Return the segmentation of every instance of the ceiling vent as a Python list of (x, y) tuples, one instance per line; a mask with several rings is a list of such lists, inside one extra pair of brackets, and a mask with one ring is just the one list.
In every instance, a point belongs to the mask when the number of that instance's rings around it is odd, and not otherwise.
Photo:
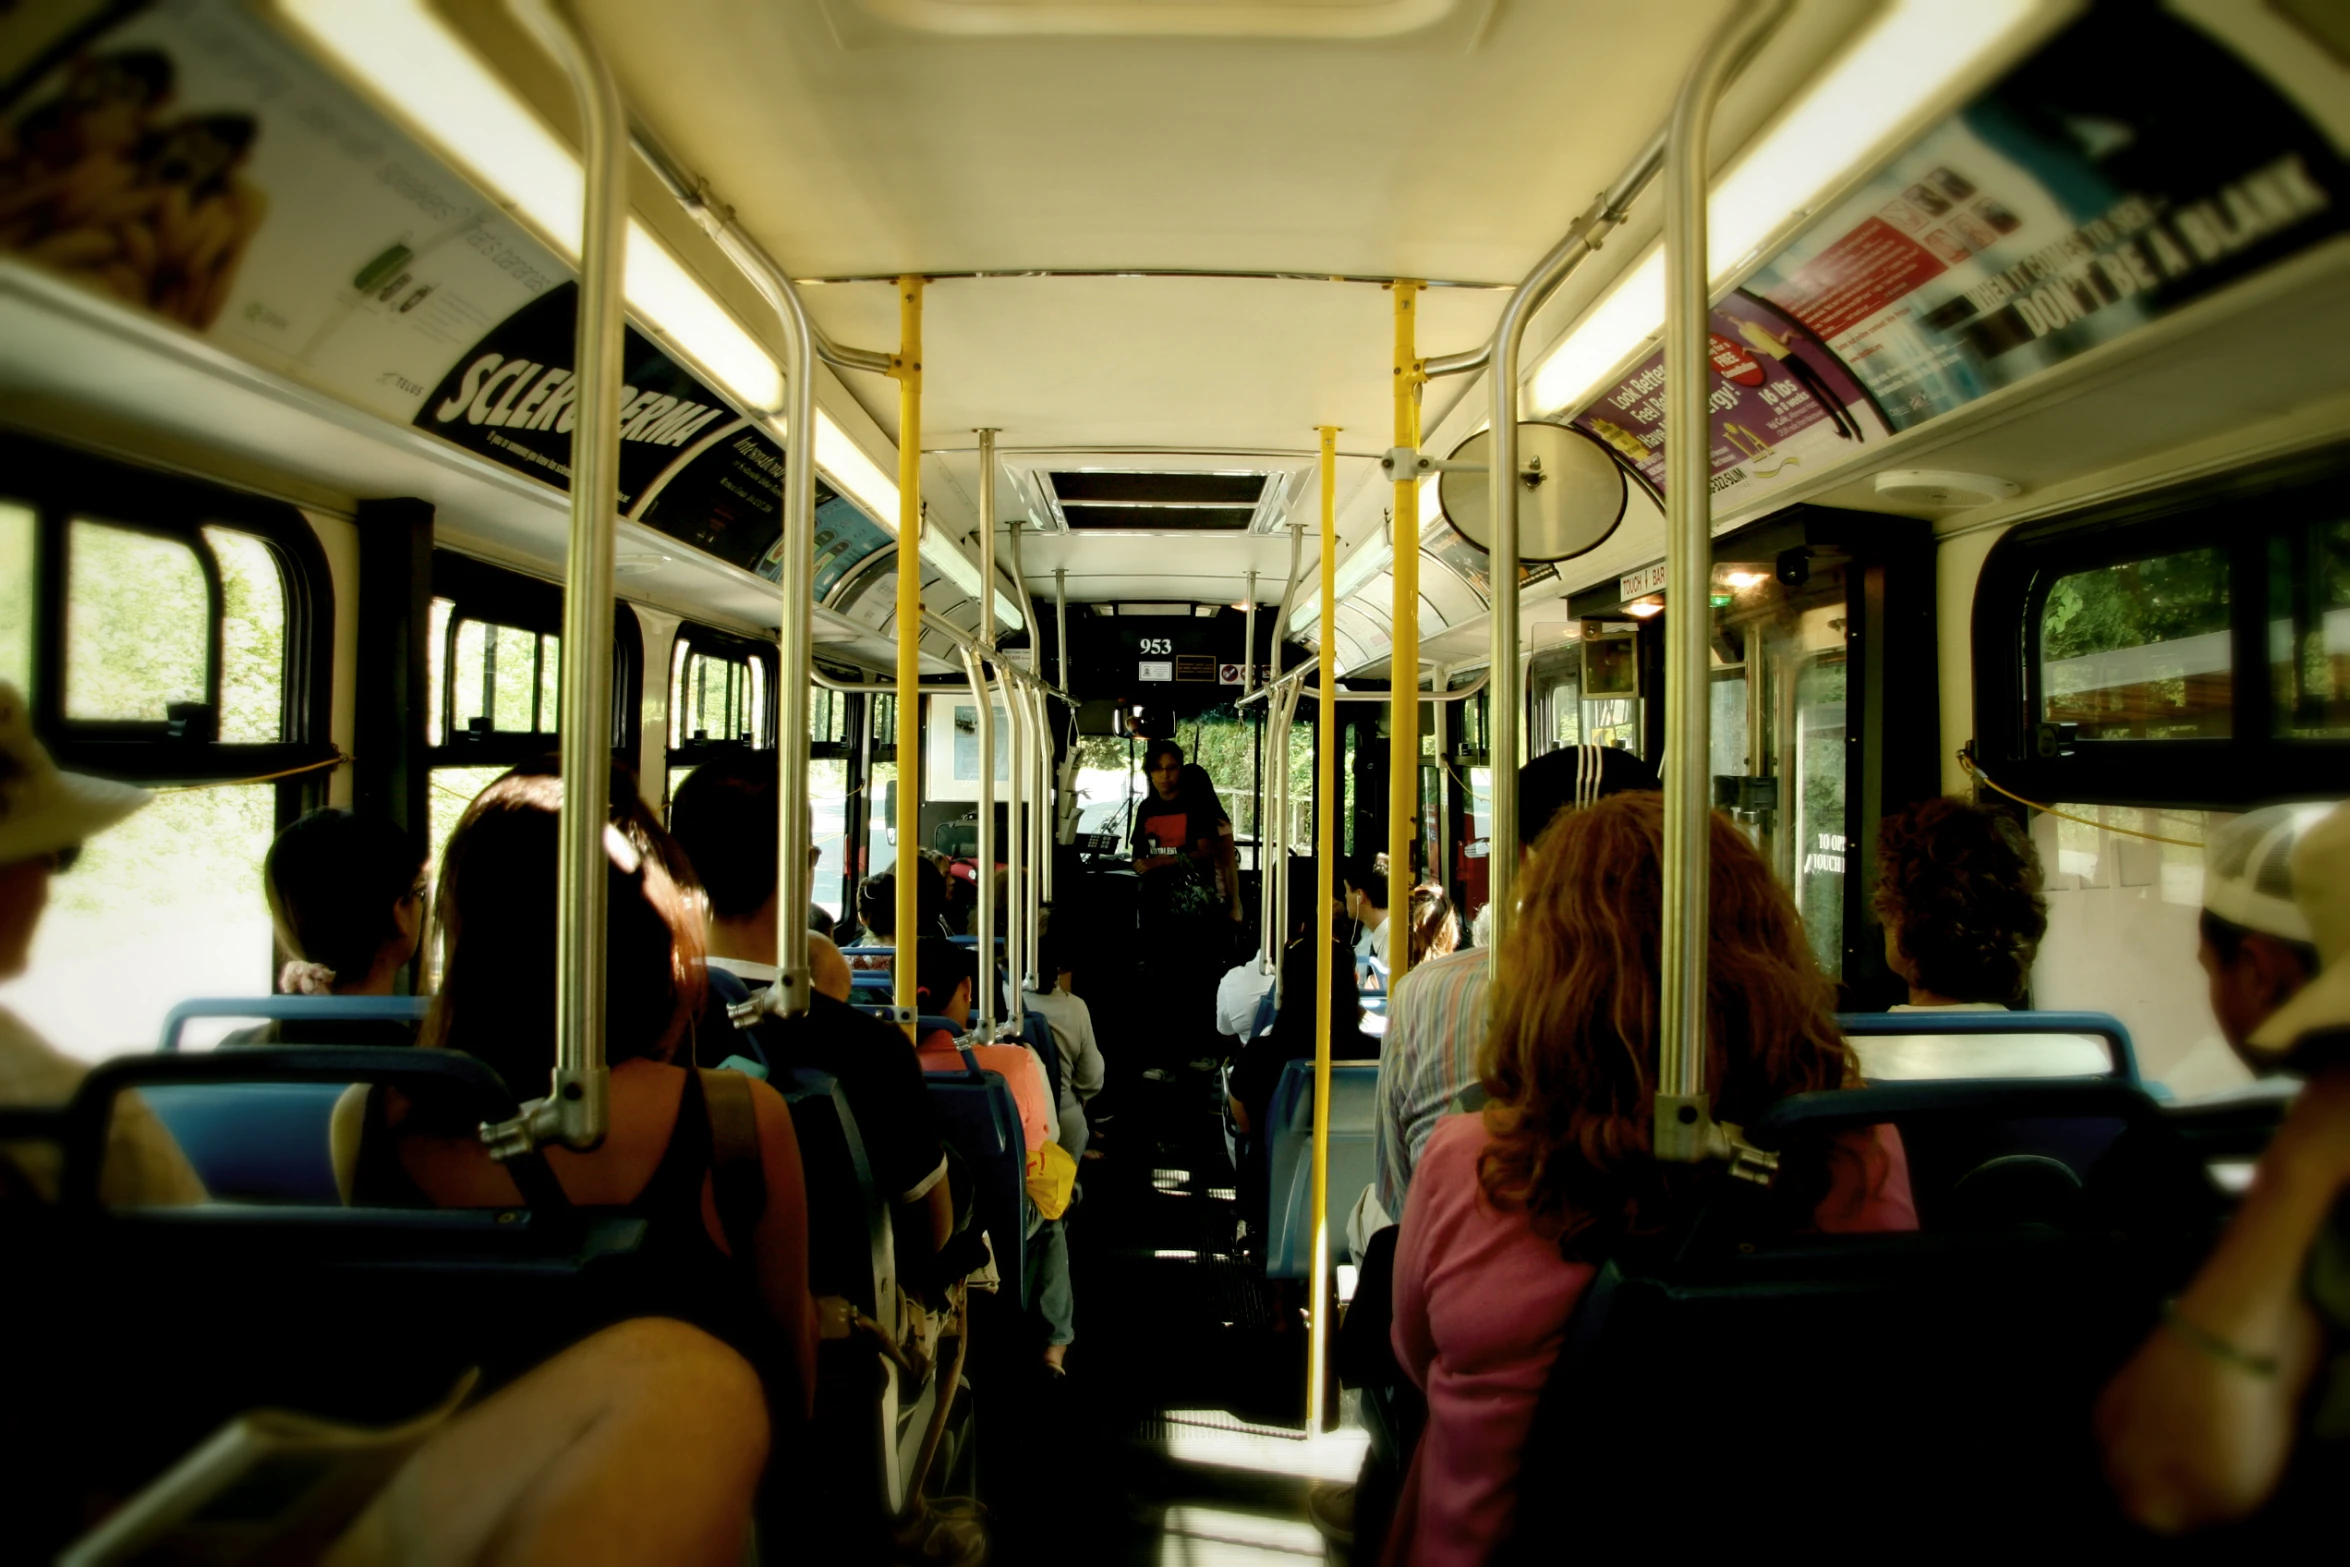
[(1159, 533), (1247, 530), (1256, 516), (1268, 483), (1266, 474), (1146, 471), (1066, 471), (1047, 474), (1055, 505), (1072, 531)]

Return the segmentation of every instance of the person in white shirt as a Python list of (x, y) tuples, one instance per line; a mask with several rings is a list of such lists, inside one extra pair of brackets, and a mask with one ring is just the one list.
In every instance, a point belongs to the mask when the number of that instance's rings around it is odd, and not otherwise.
[(1024, 1008), (1045, 1018), (1060, 1057), (1059, 1129), (1055, 1139), (1076, 1159), (1082, 1159), (1089, 1139), (1086, 1106), (1105, 1086), (1106, 1068), (1087, 1001), (1073, 990), (1075, 959), (1068, 936), (1056, 934), (1049, 923), (1041, 938), (1038, 971), (1050, 981), (1043, 990), (1023, 989)]
[(1353, 949), (1358, 959), (1372, 959), (1384, 972), (1388, 963), (1388, 859), (1384, 853), (1365, 857), (1349, 865), (1345, 874), (1347, 915), (1359, 925)]

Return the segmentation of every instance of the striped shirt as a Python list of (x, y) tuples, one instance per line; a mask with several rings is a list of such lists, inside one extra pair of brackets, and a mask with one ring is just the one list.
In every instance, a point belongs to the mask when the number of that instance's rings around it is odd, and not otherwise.
[(1489, 951), (1470, 949), (1430, 959), (1410, 969), (1392, 995), (1377, 1084), (1378, 1126), (1374, 1154), (1375, 1193), (1387, 1215), (1403, 1213), (1413, 1170), (1439, 1118), (1450, 1112), (1456, 1096), (1479, 1080), (1475, 1061), (1485, 1033)]

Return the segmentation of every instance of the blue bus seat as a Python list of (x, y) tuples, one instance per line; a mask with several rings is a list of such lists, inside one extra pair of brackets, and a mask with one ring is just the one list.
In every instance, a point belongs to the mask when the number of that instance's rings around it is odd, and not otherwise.
[[(1026, 1262), (1029, 1205), (1026, 1192), (1025, 1141), (1019, 1113), (1008, 1084), (998, 1074), (982, 1070), (968, 1050), (962, 1051), (963, 1068), (926, 1071), (929, 1092), (944, 1137), (963, 1159), (973, 1182), (972, 1223), (987, 1231), (999, 1271), (1021, 1309), (1025, 1310), (1030, 1296)], [(918, 1022), (918, 1039), (941, 1029), (956, 1031), (945, 1019), (925, 1017)]]
[[(332, 1110), (347, 1083), (213, 1081), (155, 1086), (141, 1095), (173, 1135), (210, 1194), (223, 1200), (339, 1204), (329, 1142)], [(177, 1053), (188, 1021), (199, 1018), (267, 1019), (279, 1022), (281, 1034), (298, 1033), (303, 1022), (420, 1021), (429, 1005), (429, 997), (270, 997), (194, 998), (172, 1007), (165, 1020), (159, 1049)]]
[[(1287, 1063), (1270, 1108), (1270, 1218), (1266, 1254), (1267, 1278), (1307, 1279), (1312, 1269), (1311, 1158), (1314, 1063), (1304, 1060)], [(1372, 1157), (1376, 1139), (1376, 1062), (1336, 1062), (1332, 1063), (1327, 1192), (1331, 1232), (1341, 1238), (1331, 1251), (1332, 1261), (1340, 1260), (1345, 1216), (1373, 1177)]]
[[(2060, 1540), (2067, 1553), (2121, 1544), (2090, 1418), (2095, 1398), (2208, 1244), (2217, 1219), (2208, 1205), (2165, 1200), (2201, 1173), (2197, 1159), (2144, 1094), (2119, 1080), (1926, 1082), (1796, 1096), (1755, 1119), (1746, 1132), (1764, 1147), (1891, 1122), (1908, 1146), (1995, 1144), (2022, 1124), (2048, 1123), (2047, 1145), (2065, 1147), (2085, 1121), (2121, 1127), (2083, 1176), (2096, 1214), (2061, 1223), (2027, 1210), (2003, 1215), (1920, 1188), (1918, 1232), (1841, 1235), (1806, 1233), (1808, 1218), (1723, 1175), (1692, 1223), (1602, 1259), (1572, 1318), (1525, 1450), (1524, 1486), (1541, 1488), (1545, 1504), (1519, 1514), (1535, 1525), (1573, 1516), (1579, 1545), (1652, 1544), (1659, 1516), (1688, 1538), (1718, 1538), (1804, 1495), (1806, 1544), (1878, 1545), (1930, 1529), (1937, 1555)], [(1495, 1560), (1510, 1563), (1550, 1560), (1558, 1547), (1554, 1528), (1524, 1529)], [(1709, 1419), (1721, 1421), (1717, 1440), (1690, 1441)], [(2137, 1187), (2097, 1203), (2098, 1187)], [(1836, 1477), (1820, 1491), (1823, 1461)]]
[(107, 1209), (100, 1203), (100, 1171), (114, 1099), (123, 1091), (236, 1083), (391, 1086), (465, 1124), (511, 1117), (517, 1100), (487, 1065), (456, 1052), (350, 1047), (262, 1047), (121, 1057), (94, 1067), (56, 1123), (64, 1170), (57, 1204), (0, 1204), (0, 1249), (42, 1288), (3, 1292), (0, 1331), (41, 1352), (23, 1359), (9, 1393), (14, 1408), (39, 1411), (44, 1449), (56, 1456), (60, 1496), (78, 1496), (85, 1486), (123, 1495), (184, 1455), (233, 1413), (265, 1405), (300, 1409), (331, 1418), (386, 1424), (432, 1405), (468, 1366), (482, 1368), (486, 1392), (602, 1324), (644, 1313), (661, 1288), (641, 1260), (644, 1221), (570, 1209), (542, 1159), (526, 1158), (509, 1166), (531, 1203), (506, 1210), (350, 1209), (213, 1203), (181, 1208)]
[(1891, 1124), (1901, 1136), (1920, 1224), (1932, 1230), (1998, 1230), (2023, 1222), (2070, 1229), (2216, 1220), (2222, 1197), (2159, 1108), (2142, 1090), (2118, 1078), (1956, 1080), (1890, 1084), (1791, 1096), (1746, 1129), (1749, 1139), (1764, 1148), (1783, 1147), (1792, 1138), (1825, 1136), (1853, 1126)]
[(2141, 1080), (2131, 1036), (2120, 1020), (2106, 1013), (1931, 1008), (1912, 1012), (1839, 1014), (1838, 1025), (1861, 1057), (1864, 1075), (1872, 1082), (2024, 1078), (2109, 1077), (2140, 1086)]
[(1250, 1041), (1259, 1036), (1272, 1025), (1277, 1011), (1278, 986), (1268, 987), (1259, 999), (1253, 1020), (1245, 1038)]

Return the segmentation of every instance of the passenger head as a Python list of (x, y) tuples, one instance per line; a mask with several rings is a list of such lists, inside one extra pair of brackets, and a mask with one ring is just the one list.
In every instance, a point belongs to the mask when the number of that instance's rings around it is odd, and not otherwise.
[(1060, 921), (1047, 919), (1040, 935), (1037, 968), (1041, 988), (1049, 992), (1064, 978), (1073, 974), (1078, 967), (1077, 940), (1075, 933), (1063, 927)]
[(1182, 747), (1171, 739), (1153, 740), (1145, 749), (1143, 759), (1144, 772), (1156, 795), (1161, 801), (1174, 801), (1181, 793), (1185, 757)]
[(865, 879), (858, 889), (856, 900), (858, 919), (869, 933), (886, 939), (895, 935), (895, 873), (886, 871)]
[(808, 917), (809, 927), (812, 935), (830, 938), (835, 930), (837, 922), (829, 910), (818, 904), (811, 904)]
[(1871, 905), (1884, 927), (1887, 964), (1909, 984), (1913, 1001), (1933, 997), (1945, 1002), (2014, 1004), (2023, 998), (2036, 952), (2047, 925), (2040, 861), (2027, 835), (2012, 819), (1962, 799), (1942, 796), (1883, 821), (1878, 838), (1878, 878)]
[(670, 810), (670, 831), (691, 861), (707, 897), (711, 919), (720, 923), (756, 920), (777, 896), (779, 777), (777, 754), (771, 750), (726, 752), (700, 765), (675, 793)]
[(1409, 937), (1411, 961), (1415, 966), (1429, 958), (1452, 953), (1459, 943), (1459, 927), (1449, 900), (1440, 886), (1431, 883), (1418, 885), (1411, 890), (1409, 908)]
[(2296, 898), (2295, 848), (2336, 810), (2331, 803), (2268, 806), (2230, 820), (2210, 834), (2206, 844), (2199, 958), (2208, 978), (2212, 1011), (2230, 1047), (2242, 1053), (2254, 1032), (2307, 985), (2320, 966), (2313, 927)]
[(86, 838), (138, 810), (153, 797), (146, 791), (126, 784), (59, 771), (32, 731), (28, 704), (14, 686), (0, 682), (0, 980), (24, 972), (35, 930), (46, 903), (50, 876), (70, 868)]
[[(1288, 889), (1287, 910), (1288, 926), (1283, 943), (1312, 939), (1317, 929), (1316, 899), (1319, 891), (1317, 860), (1307, 856), (1291, 856), (1287, 863)], [(1332, 886), (1331, 893), (1334, 921), (1345, 919), (1346, 890), (1341, 877)]]
[[(448, 843), (440, 873), (433, 916), (443, 944), (443, 978), (422, 1031), (422, 1043), (473, 1053), (495, 1068), (517, 1094), (531, 1095), (555, 1063), (557, 869), (561, 780), (541, 772), (515, 770), (488, 786), (468, 808)], [(640, 844), (631, 832), (609, 824), (604, 834), (608, 902), (605, 1049), (609, 1064), (640, 1057), (667, 1060), (705, 1000), (700, 912), (659, 854)]]
[(811, 932), (809, 939), (812, 987), (816, 993), (843, 1002), (849, 1001), (853, 988), (851, 971), (845, 958), (838, 947), (828, 936)]
[(976, 968), (973, 950), (935, 936), (918, 942), (914, 956), (919, 1007), (922, 1015), (942, 1017), (959, 1027), (967, 1023), (975, 987)]
[[(1625, 1233), (1652, 1231), (1671, 1221), (1679, 1201), (1706, 1181), (1700, 1166), (1662, 1165), (1651, 1157), (1653, 1097), (1659, 1072), (1659, 999), (1663, 916), (1662, 801), (1655, 792), (1635, 791), (1560, 814), (1539, 840), (1526, 872), (1522, 904), (1496, 962), (1492, 1022), (1480, 1055), (1489, 1142), (1479, 1170), (1484, 1190), (1496, 1204), (1521, 1208), (1574, 1255), (1591, 1256)], [(1760, 853), (1726, 818), (1709, 818), (1708, 1003), (1702, 1084), (1721, 1120), (1743, 1124), (1789, 1093), (1843, 1087), (1856, 1073), (1835, 1021), (1833, 989), (1812, 958), (1797, 912)], [(1826, 1191), (1824, 1171), (1791, 1156), (1783, 1183), (1805, 1211)]]
[(277, 836), (263, 863), (264, 890), (278, 944), (291, 959), (280, 985), (289, 992), (390, 995), (396, 973), (412, 959), (422, 934), (427, 856), (417, 836), (381, 816), (330, 808), (307, 813)]
[(1560, 811), (1592, 804), (1620, 793), (1660, 789), (1657, 770), (1626, 750), (1590, 745), (1575, 745), (1554, 750), (1531, 760), (1518, 771), (1518, 831), (1521, 853), (1529, 852)]
[(1347, 863), (1344, 875), (1346, 891), (1345, 905), (1349, 916), (1358, 920), (1365, 919), (1374, 911), (1384, 911), (1388, 905), (1388, 860), (1384, 852), (1360, 856)]

